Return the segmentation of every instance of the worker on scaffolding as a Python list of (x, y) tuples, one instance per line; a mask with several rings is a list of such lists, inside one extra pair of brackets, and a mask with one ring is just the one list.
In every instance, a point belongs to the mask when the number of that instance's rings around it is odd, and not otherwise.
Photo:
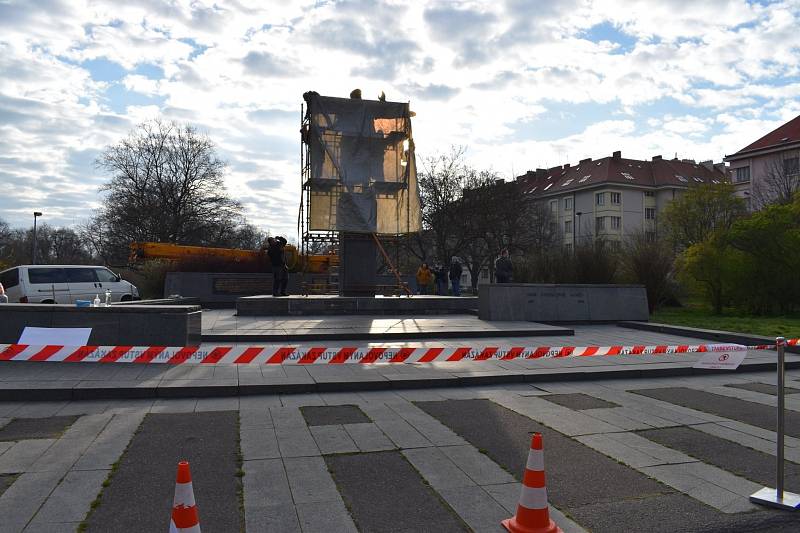
[(268, 238), (267, 254), (270, 260), (273, 276), (273, 284), (272, 289), (273, 297), (284, 296), (288, 296), (286, 291), (288, 282), (288, 269), (286, 263), (285, 252), (284, 248), (288, 242), (284, 237), (278, 236)]

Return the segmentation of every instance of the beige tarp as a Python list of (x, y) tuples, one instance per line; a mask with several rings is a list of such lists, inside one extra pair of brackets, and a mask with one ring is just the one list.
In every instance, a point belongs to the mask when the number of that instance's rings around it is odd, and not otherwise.
[(309, 130), (303, 134), (309, 146), (310, 172), (307, 181), (309, 191), (310, 231), (337, 231), (388, 234), (400, 234), (419, 231), (421, 227), (420, 207), (409, 108), (409, 104), (321, 96), (315, 93), (306, 93), (305, 97), (308, 105)]

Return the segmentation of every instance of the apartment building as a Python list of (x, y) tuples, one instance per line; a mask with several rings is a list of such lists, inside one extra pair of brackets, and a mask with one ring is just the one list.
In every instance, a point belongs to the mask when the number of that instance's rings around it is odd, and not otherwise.
[(582, 160), (576, 165), (567, 164), (549, 169), (536, 169), (516, 178), (525, 194), (546, 203), (552, 214), (554, 227), (562, 236), (564, 246), (571, 250), (574, 246), (602, 238), (618, 248), (627, 232), (643, 231), (654, 239), (658, 228), (659, 214), (670, 201), (694, 184), (707, 183), (719, 183), (727, 179), (724, 163), (714, 164), (710, 161), (698, 163), (685, 159), (667, 159), (657, 156), (648, 161), (623, 158), (620, 151), (615, 151), (612, 156), (594, 160), (590, 158)]
[(757, 208), (777, 193), (781, 192), (796, 191), (800, 186), (800, 115), (733, 154), (725, 157), (724, 161), (729, 163), (731, 179), (736, 187), (738, 195), (744, 197), (750, 208)]

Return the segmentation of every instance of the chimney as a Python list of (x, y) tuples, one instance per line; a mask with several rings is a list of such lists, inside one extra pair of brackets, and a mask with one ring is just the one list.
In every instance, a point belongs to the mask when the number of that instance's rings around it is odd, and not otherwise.
[(568, 163), (563, 165), (563, 169), (565, 169), (565, 170), (570, 168), (570, 164)]
[(614, 151), (612, 155), (612, 158), (616, 160), (620, 160), (621, 158), (621, 151)]
[(658, 161), (662, 160), (662, 156), (661, 155), (657, 155), (652, 157), (652, 161)]
[(587, 158), (579, 161), (579, 165), (583, 165), (585, 163), (590, 163), (592, 162), (592, 158)]
[(542, 178), (546, 176), (548, 173), (549, 172), (545, 169), (537, 168), (535, 172), (535, 176), (538, 178)]
[(705, 161), (701, 161), (699, 164), (704, 167), (708, 169), (713, 171), (714, 167), (713, 160), (709, 160)]

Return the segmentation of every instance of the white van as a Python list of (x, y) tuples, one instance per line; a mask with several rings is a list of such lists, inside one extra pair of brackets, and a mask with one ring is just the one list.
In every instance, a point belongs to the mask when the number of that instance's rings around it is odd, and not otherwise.
[(4, 287), (10, 303), (26, 303), (69, 304), (79, 300), (93, 300), (97, 294), (105, 302), (105, 292), (110, 289), (112, 302), (139, 300), (138, 289), (105, 267), (99, 266), (71, 265), (22, 265), (0, 272), (0, 282)]

